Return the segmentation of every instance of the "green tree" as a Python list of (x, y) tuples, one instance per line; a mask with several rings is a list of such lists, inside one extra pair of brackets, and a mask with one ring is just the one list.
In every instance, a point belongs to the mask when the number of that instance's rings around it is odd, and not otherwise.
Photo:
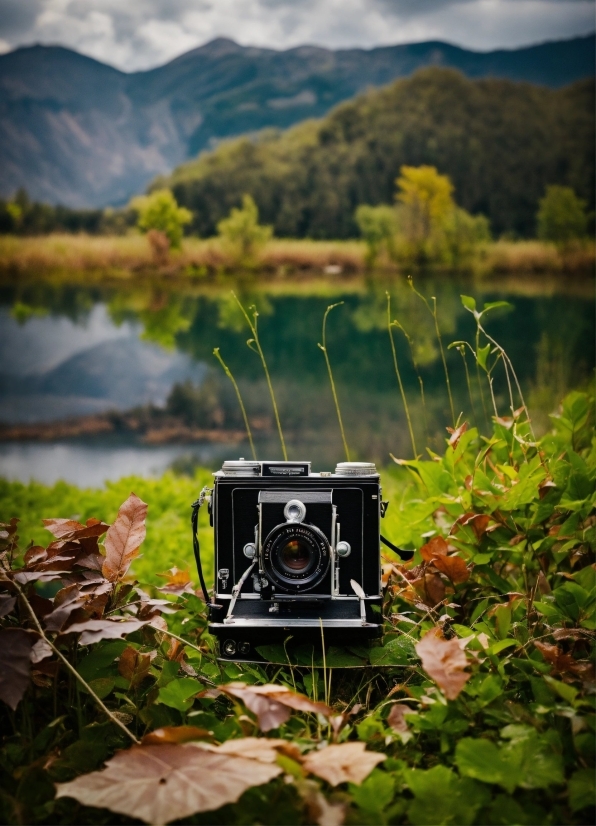
[(564, 186), (553, 185), (547, 187), (545, 195), (539, 202), (539, 209), (537, 215), (537, 223), (538, 237), (543, 240), (550, 241), (561, 247), (566, 247), (573, 241), (585, 236), (587, 223), (586, 202), (578, 197), (572, 188)]
[(259, 225), (259, 212), (254, 200), (251, 195), (245, 194), (242, 199), (242, 208), (233, 207), (228, 217), (221, 220), (217, 225), (218, 234), (226, 244), (230, 247), (237, 262), (243, 265), (250, 265), (255, 254), (272, 236), (272, 227)]
[(394, 237), (396, 232), (396, 217), (394, 208), (386, 205), (371, 206), (367, 205), (360, 205), (355, 212), (355, 219), (361, 234), (367, 245), (366, 259), (368, 267), (373, 267), (384, 245), (386, 246), (390, 254), (392, 254)]
[(135, 198), (131, 201), (131, 206), (138, 214), (137, 226), (144, 233), (156, 231), (166, 238), (171, 248), (176, 249), (180, 248), (183, 235), (183, 227), (191, 221), (192, 215), (188, 209), (179, 206), (172, 192), (168, 189), (161, 189), (153, 192), (148, 195)]
[(472, 215), (465, 210), (455, 206), (444, 220), (442, 228), (443, 232), (445, 258), (450, 265), (458, 265), (470, 258), (478, 245), (491, 241), (490, 225), (485, 215)]

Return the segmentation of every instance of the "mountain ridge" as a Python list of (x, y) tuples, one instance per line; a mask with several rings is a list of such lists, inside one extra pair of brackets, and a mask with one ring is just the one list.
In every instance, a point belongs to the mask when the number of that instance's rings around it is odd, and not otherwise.
[(477, 52), (439, 41), (361, 49), (332, 50), (308, 45), (282, 51), (243, 46), (221, 37), (151, 70), (127, 73), (62, 46), (26, 46), (0, 56), (0, 152), (5, 160), (0, 170), (0, 194), (7, 197), (22, 185), (34, 199), (77, 207), (125, 203), (131, 195), (144, 189), (151, 180), (226, 138), (268, 127), (284, 129), (303, 120), (325, 115), (331, 108), (370, 87), (381, 86), (426, 66), (454, 67), (470, 78), (499, 77), (557, 87), (594, 73), (595, 36), (591, 35), (568, 40), (552, 41), (520, 49)]

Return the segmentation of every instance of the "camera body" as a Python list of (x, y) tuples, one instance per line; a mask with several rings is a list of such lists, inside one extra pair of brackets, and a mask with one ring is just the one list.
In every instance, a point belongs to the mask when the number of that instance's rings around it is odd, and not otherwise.
[(373, 463), (338, 463), (335, 473), (311, 473), (310, 462), (256, 462), (242, 460), (224, 463), (222, 469), (214, 474), (215, 483), (209, 507), (215, 542), (215, 588), (210, 610), (209, 632), (219, 639), (221, 657), (236, 660), (258, 660), (257, 646), (283, 642), (290, 636), (294, 642), (320, 641), (323, 634), (326, 643), (359, 645), (382, 634), (380, 566), (380, 518), (385, 506), (381, 499), (380, 478)]

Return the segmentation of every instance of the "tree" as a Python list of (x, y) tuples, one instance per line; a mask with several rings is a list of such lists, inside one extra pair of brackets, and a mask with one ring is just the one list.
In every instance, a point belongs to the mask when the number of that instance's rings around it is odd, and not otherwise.
[(442, 251), (442, 231), (444, 223), (455, 208), (455, 203), (452, 197), (454, 187), (447, 175), (441, 175), (434, 166), (422, 166), (418, 167), (402, 166), (396, 182), (398, 189), (396, 199), (399, 205), (398, 212), (401, 241), (400, 248), (401, 256), (420, 264), (440, 259)]
[(355, 219), (361, 234), (367, 245), (366, 261), (369, 268), (374, 266), (384, 244), (386, 245), (390, 253), (392, 252), (393, 241), (396, 231), (396, 218), (395, 211), (392, 207), (385, 205), (374, 206), (366, 205), (360, 205), (355, 212)]
[[(191, 221), (192, 215), (188, 209), (179, 206), (171, 191), (167, 188), (155, 191), (148, 195), (134, 198), (131, 203), (131, 207), (138, 212), (137, 226), (143, 233), (150, 233), (154, 231), (161, 234), (161, 240), (167, 239), (168, 247), (175, 249), (180, 248), (183, 235), (183, 227)], [(152, 247), (156, 250), (159, 245), (152, 242)], [(153, 236), (157, 241), (158, 236)]]
[(544, 240), (552, 242), (561, 247), (566, 247), (573, 241), (585, 236), (587, 223), (586, 202), (578, 197), (571, 187), (554, 185), (547, 187), (545, 195), (539, 202), (539, 209), (537, 215), (537, 223), (538, 237)]
[(258, 209), (253, 199), (249, 194), (243, 195), (241, 208), (232, 208), (228, 217), (221, 220), (217, 225), (218, 234), (230, 247), (238, 264), (249, 265), (257, 250), (265, 244), (272, 236), (272, 227), (258, 224), (259, 214)]

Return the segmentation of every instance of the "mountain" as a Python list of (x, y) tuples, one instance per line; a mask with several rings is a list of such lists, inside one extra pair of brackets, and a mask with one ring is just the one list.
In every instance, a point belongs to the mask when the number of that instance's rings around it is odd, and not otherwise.
[(124, 203), (131, 195), (144, 189), (150, 180), (225, 138), (270, 127), (286, 128), (302, 120), (326, 114), (334, 106), (371, 86), (380, 86), (429, 65), (455, 68), (472, 78), (495, 77), (522, 80), (555, 88), (594, 74), (595, 39), (593, 35), (518, 49), (477, 53), (437, 41), (371, 49), (331, 50), (306, 46), (283, 51), (243, 47), (227, 39), (218, 39), (153, 70), (127, 74), (66, 48), (38, 46), (21, 48), (0, 57), (0, 194), (7, 196), (23, 185), (34, 199), (77, 207)]

